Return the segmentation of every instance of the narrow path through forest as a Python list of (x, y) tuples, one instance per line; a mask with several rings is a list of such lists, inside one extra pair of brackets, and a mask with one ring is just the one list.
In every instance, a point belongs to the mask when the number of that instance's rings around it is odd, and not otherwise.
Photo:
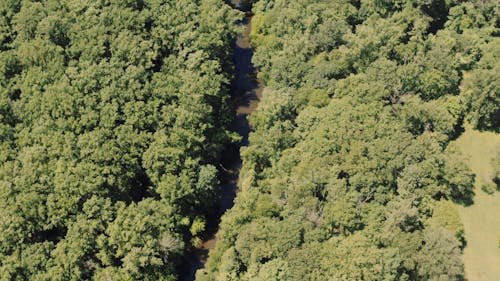
[(218, 224), (222, 215), (233, 206), (233, 202), (238, 189), (237, 185), (239, 173), (242, 163), (240, 156), (240, 147), (248, 145), (248, 138), (250, 129), (247, 117), (250, 114), (257, 108), (263, 89), (263, 85), (258, 81), (252, 61), (253, 51), (250, 47), (249, 41), (249, 37), (251, 29), (251, 6), (243, 4), (241, 0), (232, 0), (231, 3), (234, 8), (246, 13), (244, 20), (234, 23), (244, 27), (243, 33), (238, 37), (234, 47), (233, 58), (235, 66), (235, 73), (231, 91), (232, 98), (237, 106), (236, 111), (236, 117), (231, 129), (241, 135), (242, 139), (239, 143), (229, 145), (223, 153), (221, 164), (223, 169), (221, 198), (219, 208), (218, 217), (208, 222), (217, 225), (208, 226), (210, 234), (208, 239), (198, 248), (193, 253), (190, 259), (189, 271), (183, 280), (188, 281), (195, 280), (195, 274), (198, 269), (203, 268), (208, 256), (208, 252), (215, 247)]

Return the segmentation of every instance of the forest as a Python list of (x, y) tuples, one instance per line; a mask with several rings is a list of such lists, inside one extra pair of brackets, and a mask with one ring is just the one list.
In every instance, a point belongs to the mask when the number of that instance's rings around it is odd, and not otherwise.
[(474, 199), (474, 174), (466, 164), (466, 157), (454, 146), (449, 144), (462, 134), (466, 122), (476, 129), (497, 132), (500, 128), (500, 82), (499, 1), (416, 1), (412, 0), (384, 1), (260, 0), (253, 7), (251, 42), (255, 50), (253, 61), (266, 88), (257, 111), (250, 116), (250, 145), (241, 150), (243, 164), (239, 180), (240, 190), (233, 208), (223, 216), (216, 247), (211, 253), (205, 269), (198, 271), (197, 280), (260, 280), (403, 280), (444, 281), (465, 279), (462, 252), (467, 243), (456, 205), (470, 205)]
[[(223, 215), (218, 228), (216, 245), (203, 268), (197, 270), (196, 281), (339, 280), (466, 281), (462, 256), (467, 240), (458, 207), (474, 204), (476, 175), (467, 164), (467, 156), (454, 144), (467, 127), (496, 134), (500, 133), (500, 3), (496, 0), (244, 0), (252, 7), (250, 42), (254, 51), (252, 61), (264, 90), (258, 109), (248, 117), (251, 129), (248, 146), (240, 148), (242, 162), (234, 206)], [(244, 14), (222, 0), (1, 0), (0, 9), (0, 280), (182, 280), (192, 250), (200, 246), (209, 234), (209, 223), (217, 220), (221, 189), (221, 161), (226, 147), (242, 139), (231, 127), (235, 117), (235, 99), (230, 87), (235, 77), (233, 50)], [(498, 192), (500, 184), (500, 151), (492, 161), (494, 184), (483, 188), (490, 193)]]
[(242, 16), (220, 0), (125, 0), (43, 0), (1, 0), (0, 8), (0, 280), (176, 280), (186, 252), (192, 245), (197, 245), (218, 197), (217, 163), (224, 145), (234, 137), (227, 127), (232, 118), (232, 107), (228, 92), (231, 76), (231, 46), (237, 31), (232, 22)]

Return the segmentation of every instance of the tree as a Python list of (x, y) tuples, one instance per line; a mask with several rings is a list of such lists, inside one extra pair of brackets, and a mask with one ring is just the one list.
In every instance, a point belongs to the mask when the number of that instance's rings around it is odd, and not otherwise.
[(63, 280), (120, 279), (175, 280), (185, 253), (198, 242), (203, 233), (206, 219), (217, 202), (219, 188), (217, 165), (224, 145), (231, 141), (228, 129), (232, 119), (228, 92), (230, 79), (232, 43), (237, 31), (233, 23), (242, 16), (221, 1), (211, 0), (183, 1), (132, 0), (122, 1), (81, 1), (51, 0), (44, 1), (10, 0), (0, 2), (0, 186), (0, 213), (4, 219), (0, 223), (0, 277), (10, 279)]
[[(231, 211), (223, 216), (216, 248), (211, 254), (204, 270), (198, 274), (207, 280), (252, 280), (285, 278), (291, 280), (462, 280), (463, 266), (460, 258), (464, 228), (452, 204), (472, 202), (474, 177), (463, 156), (448, 144), (460, 134), (465, 117), (471, 114), (472, 95), (487, 97), (476, 103), (488, 109), (476, 115), (493, 120), (495, 116), (483, 112), (495, 112), (491, 78), (496, 74), (492, 33), (491, 8), (479, 11), (458, 1), (276, 1), (257, 1), (253, 8), (251, 43), (256, 49), (253, 61), (266, 88), (258, 109), (250, 117), (251, 132), (248, 146), (242, 150), (241, 190)], [(482, 82), (470, 83), (468, 75), (479, 69), (491, 70)], [(490, 15), (473, 23), (469, 22), (475, 15)], [(275, 231), (277, 224), (288, 233)], [(300, 237), (294, 237), (295, 229), (300, 229)], [(440, 265), (433, 265), (435, 256)], [(461, 15), (456, 7), (465, 9)]]
[(466, 75), (463, 82), (464, 92), (468, 102), (470, 112), (468, 118), (473, 126), (479, 129), (487, 129), (495, 131), (498, 131), (500, 127), (500, 109), (498, 105), (500, 102), (500, 85), (498, 81), (495, 77), (500, 70), (499, 64), (492, 69), (480, 69), (474, 70)]

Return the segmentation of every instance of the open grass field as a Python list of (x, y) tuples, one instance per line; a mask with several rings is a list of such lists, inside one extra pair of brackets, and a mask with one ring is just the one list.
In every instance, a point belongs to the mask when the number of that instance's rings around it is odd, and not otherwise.
[(467, 240), (467, 246), (464, 251), (464, 259), (466, 275), (468, 281), (489, 281), (500, 280), (500, 248), (498, 247), (500, 231), (500, 192), (496, 191), (490, 195), (481, 190), (481, 186), (486, 183), (491, 182), (491, 176), (493, 172), (493, 168), (491, 164), (491, 160), (500, 150), (500, 134), (496, 134), (489, 132), (479, 132), (467, 127), (465, 133), (455, 142), (470, 159), (470, 166), (476, 176), (474, 204), (466, 207), (459, 205), (459, 212), (464, 224), (465, 230), (465, 236)]

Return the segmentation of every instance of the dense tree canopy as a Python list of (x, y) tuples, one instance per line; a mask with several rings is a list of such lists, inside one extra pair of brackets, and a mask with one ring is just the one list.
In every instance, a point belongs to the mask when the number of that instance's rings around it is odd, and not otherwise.
[(227, 90), (231, 77), (231, 45), (236, 33), (233, 22), (241, 16), (220, 0), (105, 0), (101, 1), (33, 0), (7, 0), (0, 3), (0, 280), (175, 280), (179, 259), (190, 245), (196, 244), (204, 228), (206, 217), (217, 202), (218, 185), (216, 164), (224, 144), (229, 141), (228, 127), (232, 114)]
[[(461, 252), (465, 244), (464, 229), (454, 203), (471, 204), (474, 176), (460, 152), (448, 143), (459, 136), (466, 121), (481, 130), (500, 131), (499, 1), (417, 0), (245, 0), (253, 6), (251, 41), (256, 50), (253, 61), (266, 88), (258, 110), (250, 116), (250, 146), (241, 149), (240, 191), (231, 210), (223, 216), (217, 242), (205, 268), (197, 273), (198, 280), (214, 281), (247, 280), (421, 280), (425, 281), (464, 280)], [(232, 45), (238, 31), (235, 22), (243, 16), (220, 0), (1, 0), (0, 9), (0, 280), (177, 280), (187, 251), (201, 242), (209, 216), (213, 215), (219, 195), (218, 165), (224, 146), (234, 138), (228, 129), (234, 112), (228, 88), (233, 78)], [(499, 161), (496, 157), (493, 181), (500, 183)]]
[(374, 1), (260, 0), (255, 5), (251, 39), (256, 51), (253, 59), (266, 86), (259, 108), (250, 118), (253, 131), (250, 135), (250, 146), (242, 151), (243, 165), (240, 181), (241, 191), (233, 208), (223, 217), (217, 247), (210, 255), (207, 268), (197, 273), (200, 280), (463, 280), (461, 249), (464, 245), (463, 226), (452, 201), (468, 205), (472, 200), (474, 177), (461, 154), (448, 143), (460, 134), (465, 119), (480, 129), (498, 130), (500, 97), (498, 87), (498, 3), (494, 1)]

